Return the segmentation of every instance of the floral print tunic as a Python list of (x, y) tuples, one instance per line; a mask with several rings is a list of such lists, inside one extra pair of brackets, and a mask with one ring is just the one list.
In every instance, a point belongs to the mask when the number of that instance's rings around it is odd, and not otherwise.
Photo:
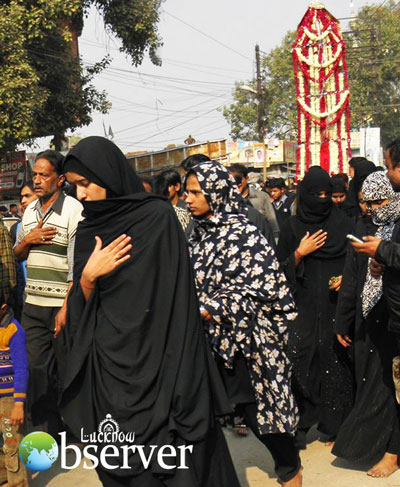
[(247, 209), (234, 180), (223, 166), (213, 160), (196, 165), (193, 169), (212, 212), (211, 218), (195, 219), (197, 224), (189, 240), (191, 257), (194, 268), (196, 285), (201, 307), (209, 312), (214, 320), (203, 322), (212, 350), (221, 357), (228, 368), (233, 366), (235, 354), (240, 351), (246, 360), (258, 408), (257, 420), (261, 434), (278, 433), (294, 434), (298, 421), (298, 412), (291, 389), (291, 366), (286, 354), (287, 338), (287, 327), (297, 316), (295, 305), (286, 280), (273, 251), (267, 241), (247, 219)]

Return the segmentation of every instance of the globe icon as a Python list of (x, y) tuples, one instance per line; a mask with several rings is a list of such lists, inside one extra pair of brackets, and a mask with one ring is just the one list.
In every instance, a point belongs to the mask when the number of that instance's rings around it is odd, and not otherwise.
[(21, 442), (19, 448), (19, 456), (24, 465), (31, 470), (36, 471), (43, 471), (49, 469), (58, 458), (59, 451), (57, 443), (53, 437), (47, 433), (43, 432), (32, 432), (24, 437)]

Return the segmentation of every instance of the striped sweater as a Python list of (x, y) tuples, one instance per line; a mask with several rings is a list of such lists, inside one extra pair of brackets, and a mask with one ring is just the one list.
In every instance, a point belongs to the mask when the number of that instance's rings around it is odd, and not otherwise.
[(74, 241), (78, 223), (81, 219), (82, 205), (75, 199), (61, 193), (46, 214), (42, 216), (40, 200), (32, 202), (25, 211), (23, 218), (21, 231), (18, 237), (19, 240), (37, 226), (42, 217), (45, 227), (53, 227), (57, 228), (57, 234), (50, 245), (32, 245), (30, 249), (27, 264), (27, 278), (25, 291), (27, 295), (26, 303), (47, 307), (55, 307), (62, 306), (68, 289), (69, 270), (73, 263), (73, 256), (68, 251), (70, 242)]
[(14, 402), (25, 402), (26, 396), (29, 372), (26, 348), (26, 340), (25, 331), (14, 317), (12, 312), (8, 312), (0, 324), (0, 398), (5, 397), (14, 397)]

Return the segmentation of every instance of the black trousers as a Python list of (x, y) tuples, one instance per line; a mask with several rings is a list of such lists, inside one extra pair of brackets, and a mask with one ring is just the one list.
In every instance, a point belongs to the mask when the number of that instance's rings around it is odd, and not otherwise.
[(269, 434), (261, 435), (258, 428), (257, 415), (257, 407), (255, 403), (241, 404), (236, 407), (236, 411), (245, 417), (247, 424), (251, 429), (256, 437), (268, 448), (274, 460), (275, 466), (275, 471), (278, 477), (281, 482), (288, 482), (296, 476), (301, 467), (299, 452), (295, 445), (295, 438), (287, 434)]
[(28, 358), (30, 367), (30, 375), (28, 397), (28, 407), (31, 413), (33, 425), (43, 423), (47, 421), (49, 433), (57, 439), (59, 431), (64, 430), (58, 410), (58, 401), (61, 390), (63, 366), (66, 362), (66, 354), (64, 334), (60, 334), (56, 340), (54, 337), (55, 317), (60, 309), (59, 307), (43, 307), (25, 303), (23, 309), (21, 323), (26, 333)]

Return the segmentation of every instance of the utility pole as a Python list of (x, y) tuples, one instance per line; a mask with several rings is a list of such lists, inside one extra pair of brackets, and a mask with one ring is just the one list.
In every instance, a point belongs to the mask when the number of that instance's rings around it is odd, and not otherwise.
[(260, 56), (260, 49), (258, 43), (255, 47), (256, 63), (256, 73), (257, 77), (256, 82), (256, 86), (257, 108), (258, 106), (257, 115), (257, 126), (258, 142), (264, 142), (265, 135), (264, 118), (263, 120), (264, 112), (264, 99), (262, 87), (261, 65)]
[[(257, 77), (256, 82), (256, 89), (257, 111), (257, 130), (258, 140), (260, 143), (264, 143), (265, 136), (266, 130), (266, 125), (264, 117), (265, 115), (264, 109), (265, 107), (265, 93), (263, 93), (262, 84), (261, 68), (260, 53), (260, 49), (258, 43), (255, 47), (256, 65), (256, 73)], [(264, 153), (263, 178), (264, 182), (266, 181), (267, 169), (267, 158), (266, 147)]]

